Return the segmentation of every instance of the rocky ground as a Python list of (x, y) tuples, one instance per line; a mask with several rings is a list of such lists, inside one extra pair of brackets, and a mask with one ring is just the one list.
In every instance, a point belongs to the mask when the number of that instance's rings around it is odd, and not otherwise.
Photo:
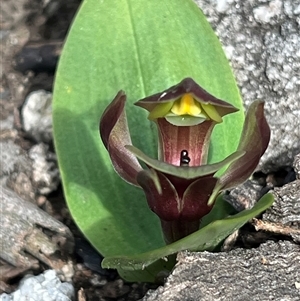
[[(233, 67), (246, 107), (253, 100), (258, 98), (266, 100), (266, 112), (272, 131), (272, 137), (269, 149), (263, 158), (255, 177), (256, 181), (249, 182), (231, 192), (231, 202), (249, 207), (263, 193), (270, 190), (275, 196), (274, 206), (229, 239), (224, 247), (230, 253), (179, 253), (177, 266), (163, 287), (138, 283), (126, 283), (113, 272), (100, 269), (101, 257), (89, 245), (72, 221), (63, 197), (52, 138), (51, 104), (54, 73), (65, 36), (80, 2), (76, 0), (59, 1), (55, 0), (24, 0), (14, 1), (4, 0), (1, 5), (1, 28), (0, 35), (2, 68), (0, 92), (1, 153), (0, 176), (1, 185), (0, 274), (0, 293), (13, 293), (20, 284), (27, 283), (28, 287), (36, 285), (44, 292), (48, 284), (53, 282), (59, 293), (64, 292), (67, 300), (140, 300), (145, 300), (300, 300), (300, 172), (300, 144), (300, 76), (300, 1), (232, 0), (200, 0), (196, 1), (204, 11), (224, 45), (224, 49)], [(48, 271), (34, 279), (20, 281), (24, 275), (38, 275), (49, 269), (57, 270), (57, 275)], [(61, 281), (70, 283), (74, 286), (62, 285)]]

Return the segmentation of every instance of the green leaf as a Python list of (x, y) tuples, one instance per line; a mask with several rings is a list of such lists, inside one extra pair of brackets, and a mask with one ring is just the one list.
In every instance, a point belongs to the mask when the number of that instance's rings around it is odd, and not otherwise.
[[(149, 274), (152, 273), (152, 281), (155, 282), (157, 274), (162, 270), (167, 268), (161, 264), (168, 258), (168, 256), (184, 250), (197, 251), (212, 250), (223, 240), (229, 235), (244, 225), (249, 220), (260, 214), (273, 204), (274, 197), (270, 194), (266, 194), (260, 199), (252, 209), (246, 210), (234, 215), (221, 220), (217, 220), (211, 223), (194, 233), (178, 241), (164, 247), (141, 254), (133, 256), (122, 256), (105, 258), (102, 263), (102, 268), (116, 268), (124, 278), (124, 276), (131, 280), (139, 281), (143, 281), (143, 271), (145, 271), (145, 276), (149, 282)], [(133, 277), (138, 274), (139, 278), (135, 278)], [(132, 275), (130, 275), (130, 271), (134, 271)], [(153, 267), (155, 266), (156, 270)]]
[[(159, 220), (148, 208), (142, 191), (122, 182), (114, 172), (106, 150), (99, 139), (98, 126), (100, 117), (106, 107), (121, 88), (128, 96), (127, 115), (134, 145), (152, 157), (157, 156), (155, 125), (148, 126), (147, 112), (130, 104), (141, 98), (163, 90), (179, 82), (186, 77), (191, 77), (210, 93), (229, 102), (239, 108), (243, 107), (232, 72), (222, 50), (221, 45), (201, 11), (191, 0), (138, 0), (84, 0), (69, 33), (60, 60), (56, 76), (53, 105), (54, 140), (66, 199), (73, 218), (81, 230), (93, 245), (105, 256), (134, 254), (157, 248), (164, 245), (160, 230)], [(236, 149), (243, 119), (243, 112), (238, 112), (224, 118), (224, 123), (217, 126), (213, 136), (213, 154), (210, 159), (214, 162), (220, 161)]]

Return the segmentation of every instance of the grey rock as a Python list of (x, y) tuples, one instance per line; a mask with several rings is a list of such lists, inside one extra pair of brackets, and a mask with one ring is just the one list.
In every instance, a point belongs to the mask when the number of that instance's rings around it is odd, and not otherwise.
[(258, 301), (273, 300), (298, 301), (300, 298), (300, 291), (299, 287), (300, 279), (300, 247), (288, 241), (282, 241), (277, 243), (269, 241), (256, 249), (237, 249), (227, 253), (211, 253), (207, 252), (197, 253), (183, 252), (178, 255), (178, 263), (173, 272), (163, 287), (159, 287), (156, 291), (149, 291), (142, 301), (194, 301), (198, 300), (205, 301), (226, 301), (230, 300), (239, 301)]
[(262, 187), (258, 184), (251, 180), (247, 180), (247, 181), (236, 187), (232, 189), (231, 188), (230, 194), (226, 195), (224, 195), (224, 199), (235, 208), (238, 212), (243, 211), (243, 210), (252, 208), (259, 199), (261, 196), (261, 191)]
[(8, 141), (1, 141), (0, 144), (1, 153), (0, 160), (0, 185), (7, 185), (14, 190), (21, 196), (26, 200), (33, 201), (35, 195), (34, 190), (31, 179), (32, 175), (32, 161), (29, 157), (26, 151), (9, 139)]
[(297, 179), (299, 179), (300, 181), (300, 153), (296, 156), (295, 157), (294, 162), (293, 164)]
[(1, 191), (0, 198), (1, 207), (0, 205), (1, 226), (0, 229), (0, 258), (14, 266), (21, 267), (36, 267), (38, 259), (54, 269), (61, 270), (64, 264), (63, 258), (67, 254), (72, 253), (74, 245), (74, 238), (68, 227), (63, 224), (33, 204), (21, 198), (14, 192), (6, 187), (0, 187)]
[(0, 301), (24, 300), (41, 301), (69, 301), (74, 300), (75, 296), (75, 291), (73, 285), (70, 283), (62, 283), (54, 270), (48, 270), (43, 273), (37, 276), (28, 275), (23, 278), (20, 282), (18, 290), (12, 293), (11, 295), (5, 294), (0, 295)]
[(281, 228), (284, 226), (290, 228), (290, 234), (294, 241), (300, 244), (300, 180), (296, 180), (280, 188), (274, 188), (273, 194), (275, 199), (273, 204), (263, 215), (262, 220), (275, 224), (279, 224)]
[(17, 165), (19, 172), (24, 172), (31, 169), (31, 165), (32, 163), (27, 154), (20, 146), (16, 145), (13, 141), (9, 140), (7, 141), (0, 141), (1, 156), (0, 157), (0, 177), (4, 177), (9, 175), (15, 171)]
[(282, 12), (282, 3), (280, 0), (276, 0), (274, 1), (270, 1), (269, 3), (262, 5), (259, 6), (253, 9), (254, 16), (255, 20), (259, 23), (269, 23), (271, 22), (273, 18), (280, 16), (280, 15)]
[(21, 196), (28, 200), (33, 200), (36, 192), (40, 194), (45, 195), (57, 189), (60, 182), (59, 172), (55, 154), (49, 151), (49, 146), (43, 143), (36, 144), (30, 149), (28, 153), (12, 141), (9, 140), (0, 142), (1, 155), (0, 160), (0, 182), (4, 185), (7, 183), (9, 187), (16, 191)]
[(43, 90), (39, 90), (30, 93), (25, 100), (24, 105), (21, 112), (24, 130), (34, 139), (39, 142), (48, 142), (52, 141), (52, 93)]
[(32, 178), (33, 182), (38, 190), (38, 192), (44, 195), (56, 190), (60, 182), (59, 171), (57, 165), (56, 158), (55, 154), (49, 151), (49, 146), (43, 143), (35, 145), (29, 150), (29, 156), (33, 162), (32, 168), (33, 168), (32, 174)]
[(286, 225), (290, 225), (294, 224), (296, 227), (296, 224), (300, 230), (300, 180), (296, 180), (296, 181), (289, 183), (282, 187), (278, 188), (274, 188), (273, 194), (275, 199), (273, 204), (271, 208), (267, 209), (262, 218), (271, 222), (281, 223)]
[(272, 135), (269, 147), (262, 159), (260, 167), (265, 171), (275, 170), (279, 166), (292, 165), (294, 157), (300, 150), (300, 76), (300, 2), (292, 0), (275, 0), (271, 1), (263, 0), (251, 0), (247, 1), (239, 0), (194, 0), (204, 12), (220, 39), (235, 74), (246, 109), (256, 99), (265, 100), (266, 115), (272, 131)]
[(0, 295), (0, 301), (11, 301), (12, 300), (11, 296), (5, 293), (4, 293)]
[(2, 120), (1, 118), (0, 121), (0, 127), (1, 131), (6, 130), (12, 130), (13, 128), (14, 122), (13, 115), (9, 115), (6, 119)]

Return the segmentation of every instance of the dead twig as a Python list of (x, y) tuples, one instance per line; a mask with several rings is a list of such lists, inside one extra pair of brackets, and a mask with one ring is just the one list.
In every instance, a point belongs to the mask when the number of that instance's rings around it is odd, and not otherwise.
[(296, 235), (300, 235), (300, 229), (296, 229), (289, 226), (288, 226), (281, 224), (265, 221), (264, 221), (254, 218), (251, 223), (252, 223), (256, 230), (257, 231), (259, 231), (260, 230), (288, 236)]

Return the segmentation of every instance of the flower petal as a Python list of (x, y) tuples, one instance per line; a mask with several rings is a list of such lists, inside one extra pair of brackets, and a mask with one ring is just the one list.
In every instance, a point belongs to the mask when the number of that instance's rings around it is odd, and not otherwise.
[(149, 120), (152, 120), (163, 117), (170, 111), (173, 105), (172, 103), (168, 102), (164, 103), (162, 103), (156, 106), (150, 113), (148, 117)]
[(189, 92), (194, 98), (194, 99), (202, 104), (210, 104), (214, 106), (218, 114), (221, 116), (238, 111), (238, 109), (226, 102), (213, 96), (201, 87), (191, 78), (184, 78), (179, 84), (175, 85), (164, 91), (142, 99), (135, 103), (136, 105), (144, 108), (150, 112), (159, 104), (177, 100)]
[(200, 116), (182, 115), (175, 115), (167, 114), (169, 115), (165, 116), (165, 120), (169, 122), (172, 125), (179, 127), (189, 127), (198, 125), (208, 120), (209, 119), (205, 116)]
[(206, 113), (209, 117), (211, 119), (219, 123), (222, 122), (222, 118), (221, 117), (218, 113), (216, 109), (213, 105), (209, 104), (202, 104), (202, 107)]
[(215, 186), (217, 179), (212, 177), (205, 177), (199, 179), (195, 181), (191, 184), (189, 186), (186, 190), (183, 196), (182, 202), (181, 219), (190, 221), (195, 220), (200, 220), (204, 216), (209, 213), (212, 208), (212, 205), (209, 206), (207, 203), (210, 196)]
[(123, 146), (131, 144), (131, 140), (127, 122), (125, 110), (124, 110), (126, 99), (126, 94), (120, 90), (114, 99), (104, 112), (100, 121), (100, 134), (102, 141), (109, 153), (115, 171), (126, 181), (134, 185), (138, 186), (136, 179), (138, 172), (142, 170), (142, 169), (138, 161), (134, 155)]
[(204, 121), (203, 123), (192, 126), (177, 126), (172, 124), (163, 118), (159, 118), (156, 122), (158, 127), (159, 143), (159, 160), (178, 166), (180, 165), (180, 155), (182, 150), (186, 150), (188, 152), (190, 159), (189, 166), (198, 166), (206, 164), (207, 160), (209, 145), (209, 140), (215, 123), (211, 121)]
[(160, 219), (167, 221), (175, 220), (179, 218), (180, 212), (179, 213), (180, 205), (180, 201), (177, 193), (175, 188), (165, 175), (152, 169), (148, 170), (143, 170), (139, 172), (137, 177), (137, 181), (144, 191), (147, 199), (148, 204), (151, 210), (158, 215)]
[(141, 151), (135, 147), (131, 145), (127, 145), (126, 148), (139, 159), (141, 160), (149, 166), (159, 172), (177, 177), (177, 178), (189, 180), (214, 174), (220, 169), (229, 164), (237, 160), (244, 155), (244, 151), (238, 151), (232, 154), (222, 161), (217, 163), (199, 166), (175, 166), (171, 164), (150, 158)]
[(247, 113), (242, 133), (240, 142), (238, 147), (238, 151), (245, 151), (244, 155), (237, 160), (231, 163), (223, 175), (219, 179), (213, 192), (209, 200), (209, 204), (211, 204), (221, 190), (225, 190), (242, 183), (248, 179), (255, 169), (258, 164), (261, 157), (264, 153), (268, 145), (270, 138), (270, 129), (264, 115), (264, 102), (260, 101), (255, 101), (250, 106)]

